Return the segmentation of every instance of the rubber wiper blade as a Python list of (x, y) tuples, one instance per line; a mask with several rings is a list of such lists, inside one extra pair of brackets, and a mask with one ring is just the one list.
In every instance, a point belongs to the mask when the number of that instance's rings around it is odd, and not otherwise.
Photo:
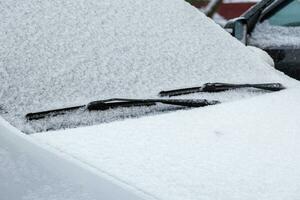
[(182, 106), (187, 107), (202, 107), (210, 105), (214, 105), (220, 103), (219, 101), (211, 101), (204, 99), (130, 99), (118, 98), (109, 99), (96, 101), (91, 102), (86, 105), (77, 106), (45, 111), (33, 113), (28, 113), (25, 117), (29, 120), (36, 120), (51, 116), (63, 115), (70, 111), (84, 108), (85, 110), (92, 111), (103, 111), (122, 107), (126, 107), (149, 106), (153, 106), (159, 103), (170, 105)]
[(87, 109), (90, 111), (95, 110), (106, 110), (119, 107), (126, 107), (145, 106), (156, 105), (156, 103), (160, 103), (164, 104), (181, 106), (190, 107), (201, 107), (209, 105), (214, 105), (220, 102), (216, 101), (211, 101), (204, 99), (129, 99), (115, 98), (113, 99), (104, 100), (96, 101), (92, 102), (87, 105)]
[(7, 114), (8, 113), (4, 107), (4, 106), (0, 104), (0, 114)]
[(252, 84), (239, 84), (219, 83), (205, 83), (204, 85), (197, 87), (186, 88), (171, 90), (165, 91), (161, 91), (158, 96), (164, 97), (169, 96), (167, 97), (183, 95), (194, 93), (205, 92), (221, 92), (229, 90), (237, 89), (242, 88), (253, 88), (270, 91), (279, 91), (285, 89), (285, 87), (280, 83), (272, 83)]
[(37, 120), (42, 119), (46, 117), (54, 117), (59, 115), (63, 115), (67, 113), (68, 112), (80, 109), (81, 108), (85, 108), (85, 105), (80, 105), (82, 106), (68, 107), (59, 109), (55, 109), (51, 110), (37, 112), (33, 113), (29, 113), (25, 116), (27, 120)]

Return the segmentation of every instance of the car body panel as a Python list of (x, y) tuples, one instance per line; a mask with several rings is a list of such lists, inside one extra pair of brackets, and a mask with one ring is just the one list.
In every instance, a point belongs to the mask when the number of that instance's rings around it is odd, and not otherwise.
[(0, 198), (15, 200), (18, 199), (28, 199), (32, 200), (36, 199), (51, 200), (56, 199), (61, 200), (65, 199), (80, 200), (94, 200), (98, 199), (117, 200), (122, 199), (135, 200), (148, 199), (152, 198), (139, 190), (111, 176), (100, 171), (95, 170), (89, 166), (48, 146), (39, 144), (29, 137), (10, 125), (7, 121), (0, 117), (0, 175), (1, 179), (0, 184)]
[(284, 47), (273, 47), (271, 48), (265, 48), (264, 50), (274, 59), (275, 63), (275, 68), (296, 79), (300, 80), (300, 49), (298, 48)]
[[(269, 16), (280, 10), (282, 6), (287, 4), (290, 0), (265, 0), (258, 3), (253, 7), (246, 12), (239, 18), (231, 20), (224, 28), (229, 28), (233, 29), (233, 35), (242, 42), (246, 44), (253, 45), (248, 41), (257, 24), (263, 23), (267, 18)], [(275, 63), (275, 68), (283, 72), (289, 76), (298, 80), (300, 80), (300, 58), (299, 54), (300, 50), (300, 45), (294, 45), (286, 44), (276, 48), (272, 47), (266, 47), (262, 44), (256, 44), (254, 45), (268, 52), (270, 56), (274, 59)], [(235, 27), (244, 27), (242, 26), (235, 26), (235, 24), (242, 23), (246, 24), (245, 28), (248, 34), (246, 39), (239, 36), (240, 31)], [(279, 46), (276, 44), (276, 39), (273, 46)]]
[(48, 144), (92, 166), (97, 169), (111, 174), (154, 195), (159, 199), (168, 200), (191, 199), (215, 199), (226, 200), (230, 199), (293, 200), (300, 196), (300, 174), (299, 139), (300, 122), (298, 116), (300, 112), (299, 102), (300, 92), (299, 88), (260, 96), (238, 101), (197, 109), (122, 121), (94, 126), (35, 134), (31, 136), (40, 142)]
[[(187, 111), (182, 111), (92, 126), (57, 131), (27, 136), (0, 118), (0, 137), (1, 163), (1, 197), (6, 196), (10, 199), (130, 199), (248, 199), (292, 199), (299, 194), (298, 176), (299, 172), (298, 151), (299, 124), (295, 115), (299, 115), (299, 91), (294, 89), (255, 98)], [(213, 81), (237, 83), (280, 82), (288, 88), (297, 83), (278, 72), (213, 22), (183, 1), (121, 1), (99, 0), (39, 1), (30, 0), (17, 3), (13, 1), (3, 2), (1, 15), (4, 20), (1, 24), (1, 89), (1, 114), (15, 126), (31, 130), (30, 125), (24, 116), (29, 112), (85, 103), (96, 100), (117, 97), (140, 98), (157, 97), (158, 91), (178, 87), (187, 87)], [(85, 119), (77, 113), (73, 114), (75, 127), (82, 125), (89, 119), (93, 121), (104, 116), (87, 114)], [(60, 125), (52, 117), (47, 125)], [(240, 97), (245, 97), (241, 91), (230, 91)], [(40, 122), (41, 129), (46, 130), (44, 124)], [(61, 119), (64, 124), (68, 116)]]

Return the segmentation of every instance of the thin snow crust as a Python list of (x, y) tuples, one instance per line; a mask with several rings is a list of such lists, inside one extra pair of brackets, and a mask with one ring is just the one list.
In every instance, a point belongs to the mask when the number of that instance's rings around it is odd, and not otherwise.
[(257, 46), (263, 48), (269, 48), (276, 47), (289, 46), (300, 47), (300, 27), (290, 27), (276, 26), (272, 25), (267, 21), (264, 22), (260, 24), (258, 24), (251, 35), (249, 42), (252, 45)]
[(300, 92), (298, 88), (260, 96), (235, 102), (230, 102), (205, 108), (156, 116), (81, 128), (34, 134), (32, 137), (37, 139), (40, 143), (44, 142), (56, 148), (62, 152), (90, 165), (99, 170), (108, 172), (132, 185), (142, 189), (162, 200), (251, 200), (255, 199), (264, 200), (294, 200), (300, 198), (300, 142), (300, 109), (299, 104)]
[[(28, 124), (24, 117), (26, 113), (83, 104), (96, 100), (115, 97), (138, 98), (155, 97), (160, 90), (196, 86), (208, 82), (252, 83), (273, 82), (281, 82), (288, 86), (291, 82), (284, 76), (270, 67), (220, 27), (197, 10), (182, 0), (147, 0), (143, 1), (129, 0), (49, 0), (39, 1), (29, 0), (23, 1), (8, 0), (0, 2), (0, 114), (12, 124), (25, 132), (35, 132), (35, 128)], [(77, 116), (63, 119), (65, 124)], [(38, 127), (47, 130), (46, 123), (42, 123)], [(93, 124), (94, 118), (90, 117), (86, 124)], [(78, 117), (75, 121), (80, 121)]]
[(109, 175), (92, 169), (88, 166), (69, 157), (65, 156), (54, 150), (36, 143), (26, 135), (21, 134), (17, 129), (13, 127), (0, 116), (0, 195), (0, 200), (94, 200), (101, 199), (118, 200), (122, 199), (135, 200), (139, 200), (144, 199), (147, 195), (142, 191), (132, 187), (125, 183)]
[(83, 192), (78, 185), (74, 184), (70, 181), (65, 181), (59, 177), (53, 175), (50, 170), (43, 170), (39, 168), (41, 166), (34, 165), (37, 163), (32, 163), (31, 157), (20, 154), (13, 152), (11, 148), (17, 149), (17, 147), (9, 147), (9, 149), (1, 144), (0, 147), (0, 176), (1, 180), (0, 185), (1, 191), (0, 189), (1, 200), (18, 200), (16, 199), (24, 200), (51, 200), (55, 199), (60, 200), (90, 200), (94, 199), (88, 196), (90, 195)]

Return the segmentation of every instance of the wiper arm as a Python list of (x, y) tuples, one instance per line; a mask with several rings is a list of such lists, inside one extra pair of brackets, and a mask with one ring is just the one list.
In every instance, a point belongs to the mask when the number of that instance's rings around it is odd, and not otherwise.
[(165, 91), (161, 91), (158, 95), (162, 97), (169, 96), (167, 97), (183, 95), (187, 94), (203, 92), (221, 92), (234, 89), (243, 88), (253, 88), (265, 90), (270, 91), (279, 91), (285, 89), (285, 88), (282, 84), (278, 83), (274, 83), (254, 84), (238, 84), (218, 83), (207, 83), (199, 87), (195, 87), (178, 89)]
[(29, 120), (36, 120), (51, 116), (63, 115), (67, 112), (80, 109), (84, 109), (90, 111), (102, 111), (121, 107), (125, 107), (148, 106), (152, 106), (157, 104), (155, 103), (160, 103), (170, 105), (182, 106), (187, 107), (202, 107), (210, 105), (214, 105), (220, 103), (219, 101), (211, 101), (204, 99), (128, 99), (118, 98), (109, 99), (96, 101), (91, 102), (86, 105), (77, 106), (45, 111), (33, 113), (28, 113), (25, 117)]

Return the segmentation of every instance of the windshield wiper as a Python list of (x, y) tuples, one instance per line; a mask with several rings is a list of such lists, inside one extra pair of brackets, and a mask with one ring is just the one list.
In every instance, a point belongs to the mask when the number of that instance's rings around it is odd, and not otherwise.
[(169, 96), (167, 97), (183, 95), (194, 93), (205, 92), (221, 92), (234, 89), (245, 88), (253, 88), (265, 90), (270, 91), (279, 91), (285, 89), (285, 88), (282, 84), (278, 83), (274, 83), (254, 84), (238, 84), (218, 83), (207, 83), (203, 85), (198, 87), (185, 88), (172, 90), (165, 91), (161, 91), (158, 95), (162, 97)]
[(91, 102), (86, 105), (77, 106), (51, 110), (33, 113), (28, 113), (25, 117), (29, 120), (36, 120), (51, 116), (55, 116), (62, 115), (68, 112), (80, 109), (84, 109), (90, 111), (102, 111), (122, 107), (126, 107), (147, 106), (151, 106), (156, 105), (156, 103), (188, 107), (202, 107), (210, 105), (214, 105), (220, 103), (219, 101), (211, 101), (204, 99), (128, 99), (118, 98), (109, 99), (96, 101)]
[(5, 110), (4, 105), (3, 107), (0, 103), (0, 114), (6, 114), (9, 113)]

